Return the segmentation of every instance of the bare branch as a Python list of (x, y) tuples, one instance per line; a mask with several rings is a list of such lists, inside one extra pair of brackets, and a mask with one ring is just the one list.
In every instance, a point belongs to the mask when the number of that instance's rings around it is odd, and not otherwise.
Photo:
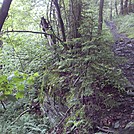
[(36, 105), (31, 108), (29, 108), (22, 112), (11, 124), (12, 126), (17, 120), (18, 122), (18, 119), (26, 113), (29, 112), (36, 107), (39, 103), (36, 104)]
[(44, 32), (33, 31), (31, 31), (25, 30), (27, 31), (19, 30), (13, 30), (9, 31), (5, 31), (1, 32), (2, 34), (9, 33), (30, 33), (39, 34), (50, 35), (52, 35)]
[(24, 111), (10, 124), (12, 125), (23, 115), (28, 112), (32, 110), (30, 109), (28, 109)]
[(5, 31), (1, 32), (1, 34), (10, 33), (29, 33), (38, 34), (51, 35), (55, 36), (55, 38), (61, 42), (63, 42), (60, 38), (52, 34), (50, 34), (43, 32), (34, 31), (30, 31), (26, 30), (27, 31), (19, 30), (12, 30), (10, 31)]
[(53, 131), (57, 131), (57, 130), (65, 120), (68, 116), (68, 114), (69, 114), (71, 110), (75, 105), (72, 105), (66, 112), (64, 116), (56, 126), (54, 127), (51, 133), (52, 134), (53, 132)]

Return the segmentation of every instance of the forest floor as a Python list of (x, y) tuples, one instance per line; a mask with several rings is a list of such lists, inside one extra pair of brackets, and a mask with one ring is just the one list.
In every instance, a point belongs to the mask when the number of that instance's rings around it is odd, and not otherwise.
[[(121, 34), (118, 32), (116, 24), (113, 22), (104, 21), (110, 30), (111, 34), (113, 35), (114, 41), (115, 42), (112, 47), (112, 51), (114, 52), (115, 56), (123, 57), (126, 59), (126, 63), (122, 64), (119, 65), (124, 75), (129, 82), (129, 83), (126, 87), (126, 94), (120, 95), (116, 92), (113, 92), (113, 99), (117, 101), (119, 105), (118, 106), (108, 110), (104, 112), (104, 115), (100, 122), (98, 129), (99, 129), (99, 134), (111, 133), (116, 134), (134, 134), (134, 39), (128, 38), (125, 34)], [(110, 87), (106, 89), (107, 92), (111, 92), (112, 89)]]

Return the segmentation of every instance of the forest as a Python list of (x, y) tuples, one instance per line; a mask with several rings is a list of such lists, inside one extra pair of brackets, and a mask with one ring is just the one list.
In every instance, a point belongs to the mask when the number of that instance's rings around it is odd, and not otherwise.
[(134, 134), (134, 0), (0, 0), (0, 134)]

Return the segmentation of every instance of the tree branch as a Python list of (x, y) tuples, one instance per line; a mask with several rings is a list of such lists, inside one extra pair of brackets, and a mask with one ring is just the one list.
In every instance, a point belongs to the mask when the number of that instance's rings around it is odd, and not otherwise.
[(26, 31), (20, 30), (13, 30), (9, 31), (5, 31), (1, 32), (2, 34), (9, 33), (29, 33), (38, 34), (51, 35), (55, 36), (55, 38), (61, 42), (63, 42), (60, 38), (52, 34), (49, 34), (44, 32), (32, 31), (24, 30)]
[(11, 124), (12, 125), (17, 121), (18, 121), (19, 118), (26, 113), (29, 112), (36, 107), (39, 103), (36, 104), (36, 105), (31, 108), (29, 108), (22, 112)]
[(32, 110), (30, 109), (28, 109), (24, 111), (9, 125), (13, 125), (21, 116), (30, 111)]
[(50, 35), (52, 35), (44, 32), (33, 31), (23, 30), (12, 30), (10, 31), (5, 31), (1, 32), (2, 34), (9, 33), (30, 33), (39, 34)]
[[(57, 131), (58, 127), (62, 126), (61, 125), (65, 120), (68, 116), (68, 115), (70, 112), (70, 110), (76, 105), (72, 105), (66, 112), (64, 116), (60, 121), (53, 129), (55, 131)], [(52, 131), (50, 134), (52, 134), (54, 132)]]

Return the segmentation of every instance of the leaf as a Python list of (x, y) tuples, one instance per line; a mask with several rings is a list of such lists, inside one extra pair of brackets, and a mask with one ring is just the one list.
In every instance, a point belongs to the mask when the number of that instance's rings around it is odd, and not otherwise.
[(33, 84), (34, 80), (34, 78), (35, 77), (31, 76), (27, 79), (27, 83), (29, 84)]
[(33, 77), (34, 75), (34, 77), (38, 77), (39, 75), (37, 71), (36, 73), (34, 73)]
[(11, 91), (7, 90), (9, 91), (4, 91), (5, 96), (6, 95), (9, 95), (13, 92)]
[(83, 124), (83, 120), (81, 120), (77, 122), (74, 122), (74, 126), (79, 127), (77, 126), (81, 125), (82, 122)]
[(1, 75), (0, 78), (0, 83), (5, 82), (7, 82), (7, 76), (3, 75)]
[(17, 69), (14, 73), (15, 76), (19, 76), (19, 71)]
[(74, 121), (72, 120), (68, 120), (66, 124), (68, 126), (70, 126), (74, 124)]
[(24, 92), (17, 92), (16, 97), (16, 99), (19, 99), (24, 97)]
[(24, 84), (19, 84), (21, 85), (17, 85), (17, 90), (24, 90), (25, 87)]

